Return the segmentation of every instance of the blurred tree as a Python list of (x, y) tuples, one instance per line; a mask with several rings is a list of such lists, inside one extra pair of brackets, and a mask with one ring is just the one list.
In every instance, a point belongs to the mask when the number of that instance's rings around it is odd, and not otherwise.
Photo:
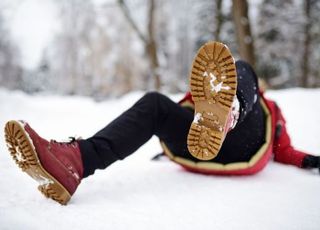
[[(166, 0), (166, 15), (159, 15), (159, 20), (167, 20), (167, 33), (163, 36), (167, 36), (166, 55), (166, 64), (165, 68), (162, 68), (162, 78), (165, 85), (165, 89), (174, 92), (185, 92), (188, 88), (188, 79), (191, 61), (194, 56), (196, 45), (199, 36), (196, 26), (199, 20), (198, 11), (195, 6), (200, 2), (198, 1), (187, 0), (181, 1), (174, 1)], [(160, 31), (164, 30), (162, 26)]]
[(255, 66), (254, 44), (253, 37), (251, 33), (251, 29), (249, 17), (248, 12), (249, 4), (248, 6), (247, 0), (233, 0), (232, 3), (233, 18), (235, 26), (236, 34), (238, 43), (238, 47), (239, 53), (241, 58), (245, 60), (253, 66)]
[(215, 0), (216, 6), (215, 15), (216, 21), (215, 19), (216, 28), (214, 34), (215, 40), (220, 41), (220, 34), (222, 26), (223, 21), (222, 6), (222, 0)]
[(256, 29), (257, 33), (257, 37), (255, 41), (255, 45), (257, 50), (257, 68), (259, 75), (266, 79), (269, 85), (277, 88), (282, 87), (298, 86), (302, 73), (301, 66), (304, 47), (304, 27), (305, 19), (302, 1), (286, 0), (281, 1), (275, 0), (264, 0), (259, 7), (259, 17)]
[(197, 49), (206, 42), (215, 39), (217, 25), (216, 27), (216, 11), (217, 7), (216, 6), (215, 1), (209, 0), (204, 0), (202, 1), (198, 1), (193, 4), (193, 7), (196, 15), (194, 23), (190, 25), (190, 24), (187, 26), (192, 26), (196, 27), (194, 29), (196, 33), (196, 49)]
[(140, 30), (133, 18), (129, 9), (125, 1), (126, 0), (118, 0), (118, 3), (124, 15), (128, 22), (132, 27), (137, 34), (141, 41), (144, 43), (146, 52), (147, 52), (148, 58), (150, 62), (151, 75), (155, 82), (155, 89), (159, 90), (161, 87), (161, 77), (159, 71), (159, 66), (158, 53), (156, 37), (156, 26), (155, 17), (156, 5), (155, 0), (150, 0), (148, 1), (147, 26), (147, 35), (144, 35)]
[(93, 5), (91, 1), (81, 0), (72, 0), (68, 1), (58, 1), (56, 3), (60, 11), (61, 31), (56, 37), (45, 55), (51, 72), (49, 72), (47, 77), (51, 76), (53, 81), (50, 85), (55, 85), (55, 89), (68, 94), (76, 94), (93, 95), (98, 92), (102, 93), (105, 82), (104, 78), (108, 72), (101, 65), (109, 47), (108, 40), (103, 31), (96, 25), (96, 13)]
[(222, 0), (204, 0), (202, 1), (197, 1), (192, 4), (196, 15), (194, 24), (195, 28), (196, 36), (196, 48), (198, 48), (207, 41), (214, 40), (220, 41), (220, 35), (224, 20), (224, 16), (222, 10)]
[[(13, 88), (20, 88), (30, 92), (42, 90), (51, 90), (59, 93), (91, 95), (97, 98), (121, 95), (132, 90), (141, 90), (160, 89), (174, 93), (188, 90), (188, 79), (190, 64), (195, 52), (201, 45), (209, 40), (219, 40), (227, 44), (236, 58), (242, 58), (256, 65), (259, 75), (267, 78), (268, 83), (276, 87), (285, 87), (301, 85), (308, 86), (320, 86), (320, 13), (320, 1), (314, 0), (299, 1), (293, 0), (264, 0), (258, 1), (236, 0), (231, 1), (213, 0), (204, 0), (200, 1), (186, 0), (173, 1), (167, 0), (137, 0), (133, 1), (125, 0), (102, 1), (84, 0), (71, 0), (69, 1), (54, 1), (60, 12), (61, 29), (44, 52), (41, 62), (36, 70), (23, 70), (19, 63), (19, 51), (10, 38), (7, 22), (2, 20), (0, 7), (0, 84)], [(249, 6), (254, 16), (258, 19), (250, 22), (248, 15)]]
[(309, 25), (310, 40), (309, 55), (309, 60), (308, 58), (309, 66), (309, 77), (308, 82), (310, 87), (320, 87), (320, 49), (320, 16), (319, 11), (320, 13), (320, 1), (316, 0), (311, 0), (309, 1), (310, 7), (309, 18), (307, 22)]
[(91, 95), (98, 99), (108, 96), (118, 96), (133, 90), (137, 90), (142, 88), (145, 69), (145, 61), (140, 53), (140, 47), (137, 43), (137, 39), (131, 27), (126, 22), (124, 18), (118, 16), (121, 12), (116, 2), (103, 4), (98, 7), (88, 0), (72, 0), (68, 1), (57, 1), (56, 3), (60, 13), (61, 29), (47, 49), (42, 61), (46, 63), (47, 72), (40, 66), (37, 74), (42, 78), (46, 77), (52, 79), (48, 83), (49, 88), (53, 91), (57, 91), (61, 93), (72, 94)]
[(7, 88), (12, 89), (16, 89), (23, 88), (23, 84), (22, 80), (23, 76), (23, 71), (19, 60), (20, 52), (16, 45), (12, 41), (10, 37), (9, 33), (5, 25), (1, 10), (4, 10), (0, 8), (0, 85)]
[(49, 65), (54, 72), (53, 76), (57, 76), (54, 80), (57, 88), (61, 91), (68, 94), (87, 94), (90, 89), (88, 82), (88, 78), (91, 73), (87, 74), (88, 63), (85, 63), (86, 56), (90, 54), (90, 48), (87, 43), (90, 37), (94, 21), (94, 15), (92, 3), (90, 1), (78, 0), (72, 0), (68, 1), (58, 1), (56, 3), (60, 10), (61, 32), (57, 35), (51, 48), (51, 56)]
[(309, 83), (309, 62), (310, 50), (311, 36), (310, 29), (311, 25), (310, 14), (311, 0), (305, 0), (304, 3), (305, 22), (304, 31), (304, 47), (302, 61), (302, 69), (301, 82), (301, 86), (306, 87), (308, 87)]

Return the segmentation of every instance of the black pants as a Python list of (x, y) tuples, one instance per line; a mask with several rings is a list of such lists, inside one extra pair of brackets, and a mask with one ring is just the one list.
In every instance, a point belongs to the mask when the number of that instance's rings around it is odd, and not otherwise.
[[(146, 94), (130, 108), (92, 137), (85, 140), (79, 141), (80, 149), (84, 166), (84, 177), (91, 175), (97, 169), (104, 169), (117, 160), (123, 159), (134, 152), (154, 135), (158, 136), (171, 149), (174, 154), (195, 161), (199, 161), (192, 157), (187, 150), (187, 135), (194, 115), (192, 111), (182, 107), (165, 96), (156, 92), (152, 92)], [(246, 63), (242, 61), (236, 61), (238, 80), (237, 96), (239, 100), (241, 109), (238, 123), (234, 129), (229, 132), (225, 140), (217, 157), (211, 161), (226, 163), (244, 161), (248, 160), (264, 142), (265, 125), (264, 124), (264, 115), (259, 102), (259, 95), (258, 91), (257, 78), (251, 67)]]

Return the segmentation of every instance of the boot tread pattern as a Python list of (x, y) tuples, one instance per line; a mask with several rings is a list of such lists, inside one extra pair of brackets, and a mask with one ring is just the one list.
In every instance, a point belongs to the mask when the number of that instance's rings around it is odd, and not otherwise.
[(210, 160), (217, 156), (224, 139), (225, 127), (229, 112), (231, 108), (236, 91), (237, 86), (236, 71), (234, 60), (229, 50), (224, 44), (217, 42), (209, 42), (202, 46), (194, 59), (190, 73), (190, 89), (195, 106), (195, 118), (191, 125), (189, 132), (187, 141), (189, 152), (195, 157), (201, 160)]

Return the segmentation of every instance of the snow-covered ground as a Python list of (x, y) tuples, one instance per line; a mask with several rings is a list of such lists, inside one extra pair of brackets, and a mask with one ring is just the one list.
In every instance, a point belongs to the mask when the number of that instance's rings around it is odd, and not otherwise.
[[(12, 119), (26, 119), (43, 137), (60, 140), (76, 135), (88, 137), (96, 132), (138, 99), (143, 93), (132, 93), (120, 99), (97, 103), (88, 98), (38, 95), (32, 96), (0, 89), (0, 125), (1, 129), (0, 150), (0, 229), (152, 229), (181, 229), (186, 230), (205, 229), (291, 229), (320, 229), (320, 176), (316, 170), (310, 171), (272, 162), (260, 173), (254, 176), (234, 177), (205, 176), (186, 172), (177, 165), (167, 160), (158, 162), (150, 161), (150, 158), (160, 151), (158, 140), (154, 138), (128, 158), (109, 167), (84, 180), (68, 205), (62, 206), (43, 197), (36, 189), (37, 184), (15, 165), (6, 148), (3, 136), (3, 128), (6, 121)], [(320, 90), (293, 89), (269, 92), (268, 96), (278, 101), (286, 116), (293, 142), (298, 148), (320, 154), (319, 130), (320, 126)], [(178, 99), (180, 95), (176, 95), (171, 98)]]

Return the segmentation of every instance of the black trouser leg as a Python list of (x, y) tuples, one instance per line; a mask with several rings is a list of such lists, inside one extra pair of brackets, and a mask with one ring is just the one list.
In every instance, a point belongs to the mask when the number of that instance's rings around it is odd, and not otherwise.
[(265, 116), (260, 103), (260, 100), (257, 76), (251, 66), (247, 63), (243, 61), (237, 61), (236, 65), (238, 85), (237, 90), (237, 94), (240, 104), (240, 116), (236, 127), (228, 133), (218, 155), (213, 161), (221, 163), (244, 162), (249, 161), (254, 154), (255, 154), (265, 141)]
[(94, 169), (103, 169), (117, 160), (123, 159), (128, 156), (149, 140), (153, 135), (157, 135), (161, 139), (167, 143), (184, 143), (185, 152), (187, 151), (186, 142), (187, 135), (193, 116), (192, 112), (182, 107), (165, 96), (155, 92), (145, 94), (139, 101), (100, 131), (90, 138), (79, 142), (81, 152), (84, 166), (84, 177), (94, 173)]
[(238, 83), (237, 90), (237, 96), (239, 100), (241, 107), (241, 109), (239, 121), (240, 123), (244, 120), (247, 115), (247, 114), (251, 112), (253, 108), (255, 103), (259, 101), (259, 95), (258, 80), (256, 75), (253, 69), (252, 68), (247, 62), (240, 60), (236, 62), (237, 79)]

